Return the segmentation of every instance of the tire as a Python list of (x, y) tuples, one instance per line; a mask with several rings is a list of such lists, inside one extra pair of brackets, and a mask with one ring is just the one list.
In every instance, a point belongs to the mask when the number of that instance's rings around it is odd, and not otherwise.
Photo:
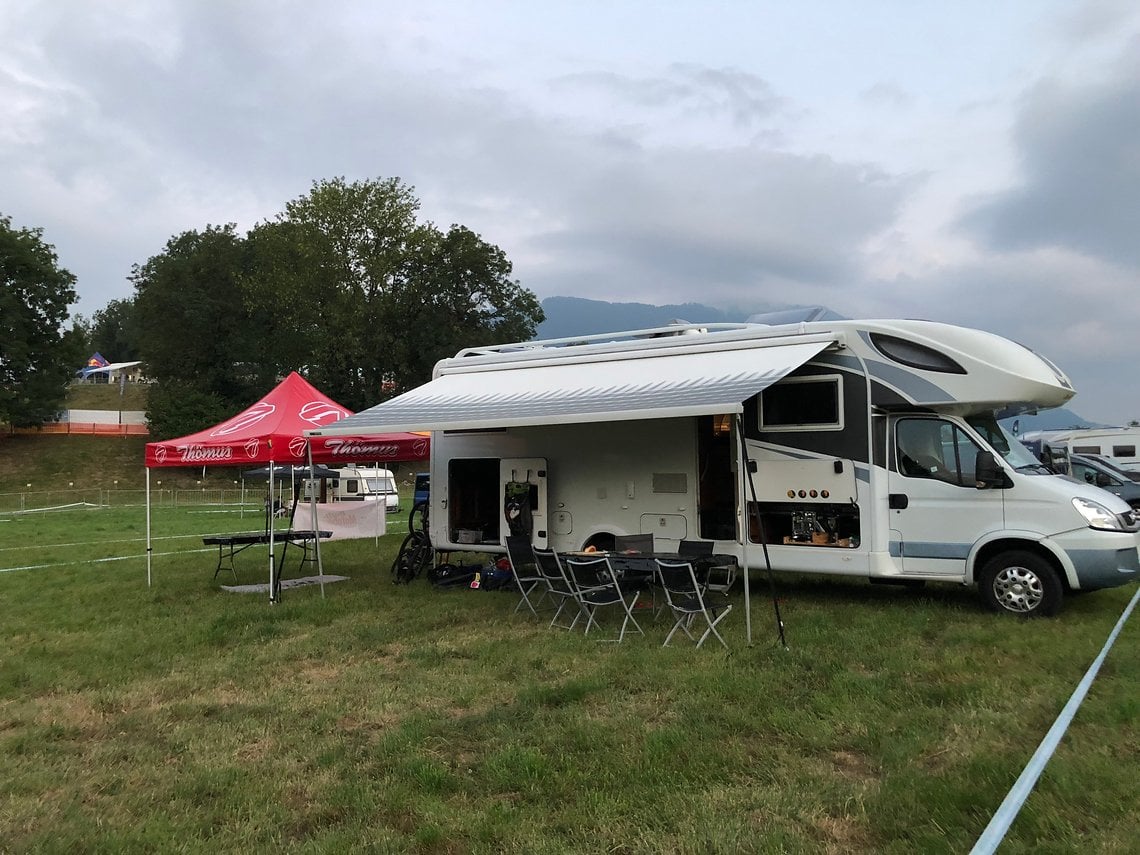
[(980, 596), (987, 607), (996, 611), (1030, 617), (1054, 616), (1061, 607), (1064, 591), (1061, 581), (1056, 571), (1048, 561), (1034, 553), (1022, 550), (1011, 550), (997, 555), (985, 564), (978, 578)]
[(392, 565), (391, 572), (393, 582), (397, 584), (410, 582), (431, 565), (433, 560), (433, 551), (430, 541), (423, 532), (412, 532), (406, 536)]
[(418, 531), (426, 532), (428, 527), (428, 502), (422, 501), (413, 505), (408, 516), (409, 532), (414, 533)]

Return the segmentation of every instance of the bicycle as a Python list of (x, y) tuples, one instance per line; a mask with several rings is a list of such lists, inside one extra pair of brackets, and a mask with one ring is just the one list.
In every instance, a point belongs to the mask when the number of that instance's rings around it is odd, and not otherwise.
[(434, 551), (428, 533), (428, 509), (426, 501), (413, 506), (409, 518), (409, 534), (404, 538), (391, 569), (393, 584), (409, 583), (434, 563)]

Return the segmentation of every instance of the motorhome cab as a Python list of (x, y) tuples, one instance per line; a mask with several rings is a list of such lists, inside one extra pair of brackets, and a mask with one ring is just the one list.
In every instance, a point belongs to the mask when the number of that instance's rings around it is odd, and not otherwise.
[(766, 553), (776, 570), (861, 576), (876, 580), (934, 580), (976, 585), (988, 606), (1020, 614), (1053, 614), (1067, 591), (1117, 586), (1140, 578), (1138, 523), (1127, 503), (1097, 487), (1054, 475), (999, 426), (997, 418), (1063, 404), (1075, 393), (1063, 372), (1029, 349), (987, 332), (924, 321), (883, 320), (682, 326), (469, 349), (437, 364), (432, 382), (315, 433), (432, 429), (430, 535), (437, 548), (500, 550), (507, 534), (530, 533), (534, 545), (562, 550), (611, 547), (617, 534), (653, 534), (656, 549), (674, 551), (682, 539), (712, 541), (716, 552), (736, 554), (745, 567), (763, 568)]
[(379, 468), (348, 467), (339, 469), (339, 477), (331, 483), (332, 499), (336, 501), (385, 501), (386, 512), (392, 513), (400, 510), (399, 494), (393, 474), (390, 470)]

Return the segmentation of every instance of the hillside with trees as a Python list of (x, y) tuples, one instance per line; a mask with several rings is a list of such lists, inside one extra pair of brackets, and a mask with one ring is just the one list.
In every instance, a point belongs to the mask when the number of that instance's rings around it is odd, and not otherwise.
[(458, 223), (444, 230), (418, 218), (420, 204), (412, 189), (396, 178), (353, 181), (336, 178), (315, 182), (308, 193), (288, 203), (280, 214), (242, 234), (234, 224), (209, 225), (172, 236), (160, 252), (132, 268), (133, 298), (114, 301), (64, 331), (69, 306), (75, 302), (74, 277), (59, 265), (37, 229), (18, 229), (0, 217), (0, 260), (5, 287), (0, 296), (0, 421), (19, 426), (43, 425), (60, 409), (75, 368), (94, 350), (109, 354), (114, 361), (143, 360), (150, 381), (147, 414), (154, 440), (195, 432), (250, 405), (290, 371), (296, 370), (333, 399), (354, 411), (367, 407), (428, 381), (435, 362), (472, 342), (501, 343), (532, 338), (544, 315), (536, 296), (512, 278), (513, 267), (503, 250)]

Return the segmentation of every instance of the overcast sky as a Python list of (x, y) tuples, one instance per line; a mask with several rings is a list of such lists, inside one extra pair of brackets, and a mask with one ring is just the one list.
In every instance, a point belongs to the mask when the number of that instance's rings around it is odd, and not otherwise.
[(822, 304), (851, 317), (919, 317), (990, 329), (1044, 352), (1071, 375), (1079, 392), (1070, 407), (1088, 419), (1116, 423), (1139, 417), (1140, 241), (1140, 4), (1132, 0), (958, 0), (954, 3), (660, 0), (302, 1), (2, 0), (0, 24), (0, 210), (18, 226), (41, 227), (77, 281), (83, 315), (132, 293), (126, 277), (181, 231), (234, 221), (243, 230), (273, 217), (320, 178), (402, 178), (422, 201), (421, 217), (443, 227), (460, 222), (506, 251), (522, 284), (537, 294), (662, 304), (693, 301), (740, 311), (775, 303)]

